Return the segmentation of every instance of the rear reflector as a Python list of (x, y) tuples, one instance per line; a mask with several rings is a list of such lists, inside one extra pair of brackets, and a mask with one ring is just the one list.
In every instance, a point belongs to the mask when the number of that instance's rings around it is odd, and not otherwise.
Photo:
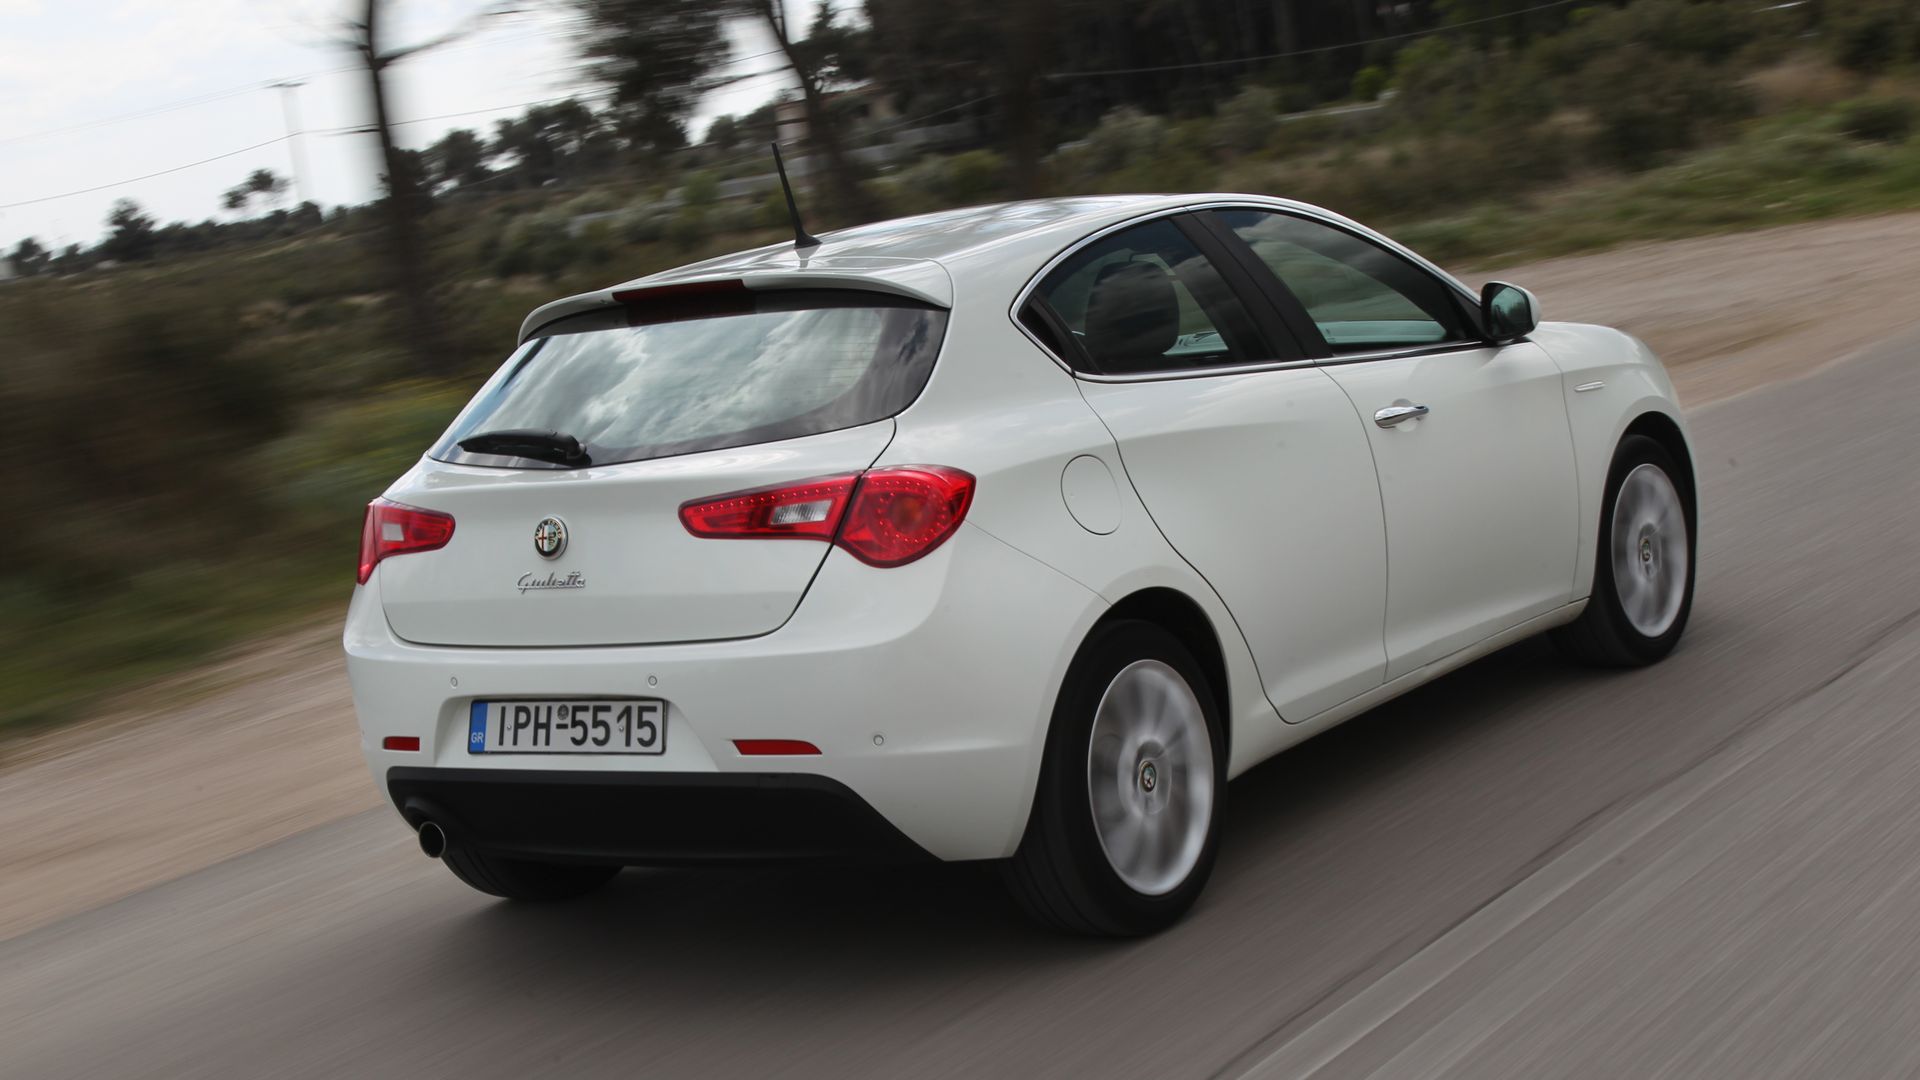
[(736, 739), (734, 743), (739, 754), (747, 756), (820, 755), (820, 751), (814, 744), (801, 740), (779, 739)]
[(964, 471), (943, 466), (922, 465), (884, 468), (726, 494), (683, 504), (679, 513), (684, 526), (693, 536), (721, 539), (812, 539), (835, 543), (871, 566), (892, 567), (912, 562), (938, 547), (961, 524), (971, 503), (976, 478)]
[(416, 752), (420, 750), (421, 742), (420, 738), (415, 736), (388, 736), (383, 741), (383, 749), (390, 751), (405, 751)]
[(454, 518), (448, 514), (409, 506), (378, 497), (369, 504), (363, 522), (357, 583), (364, 585), (380, 561), (390, 556), (434, 550), (446, 546), (454, 531)]

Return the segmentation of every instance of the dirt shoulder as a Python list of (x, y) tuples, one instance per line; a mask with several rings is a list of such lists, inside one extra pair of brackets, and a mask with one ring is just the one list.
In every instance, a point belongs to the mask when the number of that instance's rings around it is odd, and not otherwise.
[[(298, 628), (202, 670), (124, 695), (97, 719), (12, 742), (0, 752), (0, 940), (379, 804), (381, 798), (363, 767), (334, 619)], [(1920, 275), (1920, 213), (1777, 228), (1738, 235), (1661, 243), (1468, 275), (1466, 281), (1506, 278), (1536, 291), (1549, 318), (1617, 325), (1647, 340), (1668, 362), (1685, 404), (1695, 406), (1808, 372), (1920, 322), (1910, 283)]]
[(1510, 280), (1537, 293), (1547, 319), (1611, 324), (1643, 338), (1668, 364), (1683, 404), (1694, 407), (1781, 379), (1798, 376), (1887, 338), (1920, 320), (1912, 283), (1920, 269), (1920, 213), (1787, 226), (1739, 234), (1640, 245), (1598, 254), (1559, 258), (1491, 272), (1462, 274), (1473, 286), (1490, 279)]
[(378, 804), (378, 792), (362, 764), (335, 618), (299, 628), (211, 666), (121, 696), (113, 708), (96, 719), (10, 742), (0, 752), (0, 940)]

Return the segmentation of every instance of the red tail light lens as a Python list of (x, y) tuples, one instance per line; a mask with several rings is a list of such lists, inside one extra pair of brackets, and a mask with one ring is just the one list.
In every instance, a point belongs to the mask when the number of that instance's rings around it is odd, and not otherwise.
[(709, 538), (807, 538), (832, 541), (858, 477), (847, 475), (734, 493), (683, 504), (679, 512), (684, 525), (692, 535)]
[(708, 538), (739, 539), (801, 538), (833, 542), (869, 565), (888, 568), (912, 562), (940, 546), (963, 521), (973, 494), (975, 478), (964, 471), (943, 466), (900, 466), (741, 492), (688, 502), (679, 509), (682, 522), (692, 535)]
[(380, 561), (394, 555), (434, 550), (445, 546), (453, 535), (455, 524), (453, 517), (444, 513), (408, 506), (382, 498), (368, 504), (362, 531), (358, 577), (358, 583), (364, 585)]
[(942, 466), (911, 466), (872, 470), (863, 475), (836, 542), (860, 560), (877, 567), (897, 567), (926, 555), (946, 540), (963, 521), (973, 494), (976, 478), (962, 471)]

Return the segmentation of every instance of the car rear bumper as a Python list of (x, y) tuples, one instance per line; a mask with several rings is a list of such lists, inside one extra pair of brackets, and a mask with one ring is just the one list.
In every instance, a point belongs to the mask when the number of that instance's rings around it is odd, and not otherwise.
[[(843, 790), (918, 848), (944, 860), (1010, 856), (1026, 824), (1054, 699), (1072, 654), (1107, 604), (1090, 590), (969, 524), (918, 563), (881, 571), (834, 549), (789, 622), (757, 638), (667, 645), (548, 648), (436, 647), (403, 642), (389, 628), (379, 601), (380, 570), (354, 594), (344, 640), (364, 753), (377, 781), (404, 812), (406, 798), (443, 802), (457, 829), (463, 815), (475, 833), (538, 846), (552, 858), (572, 844), (636, 862), (806, 853), (849, 854), (780, 820), (783, 807), (814, 820), (817, 828), (850, 830), (858, 850), (870, 849), (870, 830), (823, 804)], [(660, 698), (666, 706), (665, 752), (657, 756), (473, 754), (468, 749), (468, 715), (474, 700), (541, 698)], [(674, 829), (623, 820), (618, 827), (541, 809), (539, 792), (557, 776), (643, 776), (632, 789), (584, 779), (591, 803), (618, 818), (664, 815)], [(738, 739), (801, 739), (819, 748), (817, 756), (749, 756), (737, 752)], [(525, 837), (482, 808), (497, 797), (530, 813)], [(529, 617), (562, 617), (565, 596), (528, 596)], [(419, 738), (418, 752), (383, 750), (390, 736)], [(737, 830), (742, 821), (766, 823), (760, 841)], [(709, 814), (727, 826), (691, 820)]]
[(833, 779), (801, 773), (721, 773), (603, 772), (397, 767), (386, 772), (388, 795), (411, 827), (436, 822), (452, 843), (507, 857), (566, 862), (648, 865), (737, 860), (829, 860), (911, 862), (930, 857), (849, 788)]

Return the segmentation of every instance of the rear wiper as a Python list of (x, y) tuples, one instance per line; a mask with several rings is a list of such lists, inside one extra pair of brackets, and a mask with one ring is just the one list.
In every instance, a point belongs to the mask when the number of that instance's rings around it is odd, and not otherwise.
[(515, 456), (578, 467), (590, 464), (589, 456), (576, 437), (559, 432), (525, 429), (504, 429), (476, 434), (458, 441), (459, 448), (470, 452)]

